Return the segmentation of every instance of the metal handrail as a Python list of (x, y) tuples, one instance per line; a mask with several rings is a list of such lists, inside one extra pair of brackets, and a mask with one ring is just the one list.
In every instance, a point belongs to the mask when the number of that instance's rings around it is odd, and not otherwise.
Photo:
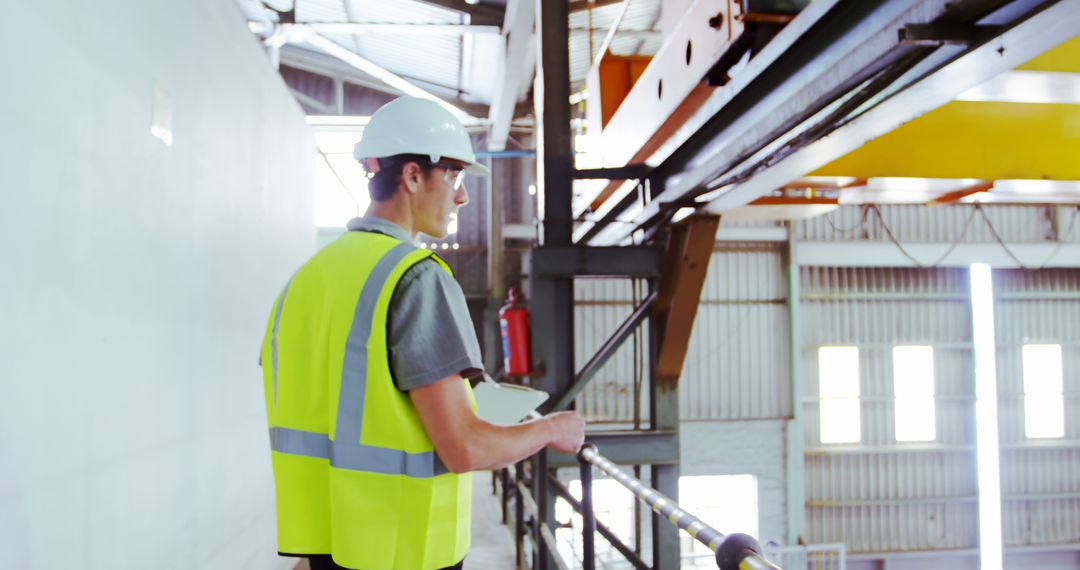
[(721, 570), (781, 570), (778, 566), (761, 556), (761, 547), (753, 537), (739, 533), (724, 535), (691, 514), (680, 508), (678, 504), (661, 493), (648, 487), (600, 454), (594, 444), (586, 443), (577, 454), (581, 470), (584, 562), (584, 570), (594, 570), (594, 535), (596, 527), (592, 504), (592, 466), (598, 468), (627, 488), (642, 502), (680, 529), (687, 531), (693, 538), (714, 552), (717, 566)]
[(548, 525), (539, 520), (539, 512), (535, 501), (529, 493), (529, 489), (525, 485), (524, 481), (519, 480), (516, 484), (518, 492), (518, 498), (523, 507), (525, 512), (529, 513), (533, 518), (540, 532), (542, 539), (550, 551), (555, 554), (552, 558), (559, 570), (571, 570), (565, 561), (558, 555), (557, 542), (554, 534)]

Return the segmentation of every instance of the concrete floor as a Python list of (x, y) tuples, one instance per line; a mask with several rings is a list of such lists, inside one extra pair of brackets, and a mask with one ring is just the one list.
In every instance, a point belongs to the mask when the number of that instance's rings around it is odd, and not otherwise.
[(514, 568), (515, 549), (512, 530), (501, 523), (501, 504), (499, 498), (492, 494), (491, 472), (475, 472), (473, 476), (473, 494), (472, 539), (471, 548), (465, 560), (464, 570), (510, 570)]

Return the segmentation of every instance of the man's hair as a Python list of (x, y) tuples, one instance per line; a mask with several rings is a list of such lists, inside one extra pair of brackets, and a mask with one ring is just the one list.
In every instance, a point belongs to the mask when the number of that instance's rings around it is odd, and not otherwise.
[(408, 162), (415, 162), (426, 175), (434, 167), (428, 156), (414, 154), (401, 154), (388, 157), (378, 158), (380, 170), (371, 177), (368, 186), (370, 196), (373, 201), (380, 202), (390, 199), (397, 189), (404, 166)]

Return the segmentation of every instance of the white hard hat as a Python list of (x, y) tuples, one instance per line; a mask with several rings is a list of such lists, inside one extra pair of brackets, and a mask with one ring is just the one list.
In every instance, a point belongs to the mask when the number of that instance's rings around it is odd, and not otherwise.
[(447, 158), (469, 163), (466, 172), (487, 177), (491, 173), (487, 167), (477, 162), (469, 136), (462, 124), (454, 115), (434, 101), (422, 98), (402, 96), (384, 105), (375, 112), (363, 132), (362, 139), (354, 146), (354, 157), (363, 163), (367, 159), (388, 157), (403, 154), (426, 155), (434, 162)]

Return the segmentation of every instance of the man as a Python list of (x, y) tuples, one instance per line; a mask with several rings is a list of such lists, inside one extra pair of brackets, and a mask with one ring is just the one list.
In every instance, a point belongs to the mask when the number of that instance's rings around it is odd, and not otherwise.
[(477, 163), (466, 131), (454, 116), (430, 100), (403, 97), (386, 104), (374, 114), (354, 152), (370, 175), (371, 206), (364, 217), (350, 221), (347, 233), (321, 250), (299, 269), (277, 298), (268, 322), (262, 357), (276, 491), (279, 553), (310, 557), (313, 568), (345, 568), (361, 570), (429, 570), (460, 567), (469, 545), (472, 471), (504, 467), (548, 447), (570, 454), (582, 444), (584, 423), (573, 411), (507, 427), (495, 426), (477, 418), (468, 378), (482, 372), (479, 348), (462, 292), (445, 263), (432, 252), (414, 245), (417, 233), (444, 238), (452, 215), (469, 201), (463, 182), (465, 172), (488, 176), (488, 169)]

